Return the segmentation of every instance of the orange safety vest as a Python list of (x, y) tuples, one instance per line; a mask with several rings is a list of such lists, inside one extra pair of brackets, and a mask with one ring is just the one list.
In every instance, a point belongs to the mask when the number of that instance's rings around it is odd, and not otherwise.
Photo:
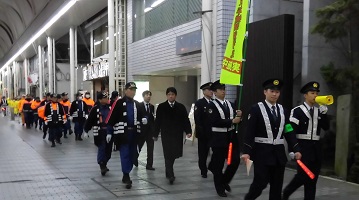
[(45, 105), (38, 108), (38, 116), (43, 119), (45, 118)]
[(37, 110), (41, 103), (42, 102), (33, 101), (31, 105), (31, 109), (36, 110)]
[(93, 107), (95, 103), (91, 98), (88, 99), (86, 98), (81, 99), (86, 103), (87, 106)]

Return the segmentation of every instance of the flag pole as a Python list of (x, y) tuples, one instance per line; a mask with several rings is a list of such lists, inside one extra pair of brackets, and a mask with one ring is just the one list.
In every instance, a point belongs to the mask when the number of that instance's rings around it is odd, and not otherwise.
[[(250, 14), (251, 0), (248, 0), (248, 10), (247, 15), (245, 37), (243, 43), (242, 60), (241, 77), (240, 75), (239, 93), (237, 109), (239, 110), (240, 108), (242, 98), (243, 88), (243, 84), (244, 74), (246, 63), (246, 57), (248, 38), (248, 34), (249, 20)], [(232, 141), (233, 135), (231, 132), (230, 139), (231, 141), (229, 147), (227, 161), (227, 165), (230, 165), (232, 160), (231, 158), (232, 156), (232, 148), (233, 146)], [(237, 136), (238, 132), (239, 124), (236, 124), (235, 133)], [(242, 116), (243, 118), (243, 114), (242, 112)], [(236, 0), (239, 1), (241, 0)]]

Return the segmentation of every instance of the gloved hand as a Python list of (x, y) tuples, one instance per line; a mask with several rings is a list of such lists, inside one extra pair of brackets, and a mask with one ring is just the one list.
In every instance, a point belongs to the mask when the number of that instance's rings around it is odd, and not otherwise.
[(69, 116), (69, 120), (72, 120), (74, 118), (71, 116)]
[(147, 118), (142, 118), (142, 124), (145, 125), (148, 123)]
[(47, 121), (43, 122), (46, 124), (44, 125), (48, 125), (48, 122)]
[(88, 133), (85, 132), (84, 134), (84, 138), (88, 138), (89, 137)]
[(66, 118), (64, 121), (63, 119), (63, 124), (66, 124), (67, 122)]
[(107, 134), (106, 139), (107, 143), (109, 143), (111, 141), (112, 137), (112, 135), (111, 134)]
[(85, 119), (88, 119), (88, 115), (85, 115)]
[(326, 114), (328, 110), (328, 107), (324, 105), (321, 105), (319, 108), (319, 112), (322, 114)]
[(152, 139), (155, 141), (159, 140), (158, 139), (158, 137), (153, 137)]

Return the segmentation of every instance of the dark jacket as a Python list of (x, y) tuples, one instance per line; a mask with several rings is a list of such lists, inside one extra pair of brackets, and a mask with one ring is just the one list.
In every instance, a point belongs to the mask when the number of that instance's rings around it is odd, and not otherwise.
[[(316, 161), (320, 162), (322, 158), (321, 157), (321, 152), (320, 133), (321, 129), (328, 130), (329, 128), (329, 120), (326, 114), (320, 114), (318, 108), (315, 108), (318, 115), (317, 120), (318, 124), (316, 133), (313, 136), (313, 126), (311, 130), (309, 130), (310, 135), (308, 135), (308, 126), (310, 121), (312, 125), (314, 119), (310, 115), (309, 110), (307, 113), (307, 108), (303, 104), (302, 106), (298, 106), (292, 109), (290, 116), (290, 121), (293, 127), (297, 137), (299, 144), (301, 148), (302, 160), (305, 161), (307, 160), (312, 161)], [(306, 135), (310, 139), (299, 139), (305, 137)], [(303, 112), (303, 108), (306, 112), (306, 113)]]
[(195, 126), (195, 130), (196, 130), (195, 134), (198, 139), (209, 140), (211, 137), (211, 126), (208, 119), (207, 118), (207, 108), (209, 103), (207, 101), (204, 97), (200, 99), (198, 99), (195, 103), (194, 114)]
[[(106, 120), (107, 125), (113, 128), (113, 139), (114, 143), (117, 147), (122, 144), (126, 144), (128, 143), (127, 139), (128, 129), (127, 121), (128, 123), (127, 110), (127, 104), (126, 102), (128, 98), (125, 95), (125, 97), (114, 102), (114, 103), (108, 116)], [(135, 130), (138, 134), (141, 132), (140, 127), (141, 122), (142, 118), (142, 114), (140, 108), (139, 109), (139, 104), (136, 100), (132, 100), (130, 101), (134, 101), (134, 106), (136, 106), (137, 114), (137, 119), (136, 119), (134, 127), (130, 127), (135, 129)]]
[[(283, 144), (276, 144), (278, 145), (255, 142), (255, 138), (268, 138), (267, 133), (265, 121), (259, 106), (259, 104), (255, 104), (251, 109), (248, 116), (248, 120), (246, 132), (244, 139), (243, 152), (245, 154), (249, 154), (251, 158), (255, 163), (269, 165), (277, 165), (277, 162), (284, 166), (287, 161), (287, 157), (285, 152), (285, 148)], [(285, 127), (280, 127), (281, 120), (282, 118), (280, 114), (279, 105), (276, 107), (278, 115), (278, 119), (275, 121), (274, 117), (272, 116), (271, 111), (266, 102), (262, 102), (264, 106), (270, 122), (270, 126), (273, 133), (273, 138), (277, 137), (280, 128), (283, 128), (280, 139), (284, 137), (288, 143), (288, 147), (290, 151), (298, 152), (300, 151), (299, 146), (296, 139), (294, 131), (285, 132)], [(290, 124), (289, 119), (289, 114), (286, 109), (282, 109), (284, 110), (284, 126)]]
[(52, 103), (47, 103), (45, 106), (45, 114), (46, 120), (44, 121), (47, 121), (48, 125), (49, 128), (56, 127), (62, 127), (64, 122), (64, 117), (65, 113), (63, 107), (60, 103), (57, 103), (57, 109), (56, 111), (51, 109)]
[(143, 117), (146, 118), (148, 123), (146, 125), (142, 124), (141, 125), (141, 136), (146, 137), (146, 136), (150, 136), (153, 137), (154, 131), (155, 120), (154, 119), (154, 104), (153, 106), (150, 102), (149, 105), (150, 109), (150, 113), (147, 112), (145, 106), (145, 102), (141, 102), (140, 104), (139, 102), (139, 109), (142, 114), (143, 112)]
[[(104, 137), (100, 137), (99, 134), (107, 134), (107, 131), (112, 132), (111, 127), (107, 126), (106, 121), (108, 115), (104, 116), (102, 115), (103, 111), (102, 109), (106, 109), (108, 114), (110, 113), (111, 107), (110, 105), (101, 106), (101, 104), (96, 104), (91, 110), (87, 119), (84, 126), (84, 130), (86, 133), (93, 128), (94, 142), (97, 147), (101, 143), (100, 138), (106, 138)], [(111, 129), (111, 130), (107, 130), (108, 128)]]
[(159, 133), (161, 133), (161, 136), (164, 154), (165, 159), (175, 159), (181, 157), (183, 154), (183, 147), (184, 133), (189, 134), (187, 133), (192, 133), (187, 111), (184, 105), (176, 101), (172, 108), (169, 104), (167, 100), (159, 105), (156, 111), (155, 128), (155, 137), (158, 137)]
[[(76, 100), (71, 103), (70, 114), (73, 118), (72, 122), (85, 122), (86, 118), (86, 114), (87, 115), (89, 114), (89, 110), (87, 105), (83, 101)], [(78, 107), (79, 105), (82, 106), (82, 112)]]

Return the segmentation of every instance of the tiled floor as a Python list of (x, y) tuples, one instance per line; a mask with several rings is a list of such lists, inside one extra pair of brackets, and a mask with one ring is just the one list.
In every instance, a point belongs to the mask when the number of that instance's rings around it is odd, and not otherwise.
[[(169, 185), (164, 173), (164, 163), (161, 142), (155, 142), (155, 156), (154, 163), (155, 171), (145, 171), (146, 153), (145, 147), (140, 157), (139, 167), (134, 169), (131, 173), (133, 188), (127, 191), (121, 181), (122, 175), (118, 152), (113, 152), (112, 157), (108, 166), (110, 170), (106, 177), (101, 176), (96, 160), (97, 149), (93, 144), (93, 138), (86, 139), (82, 142), (74, 140), (73, 134), (67, 139), (63, 139), (63, 144), (50, 149), (50, 142), (42, 139), (42, 132), (34, 129), (28, 130), (16, 122), (0, 116), (0, 200), (35, 199), (104, 199), (108, 200), (117, 199), (154, 199), (158, 200), (165, 199), (220, 199), (215, 192), (211, 173), (206, 180), (200, 177), (197, 165), (197, 148), (196, 143), (187, 142), (184, 147), (184, 157), (175, 161), (175, 170), (176, 180), (174, 185)], [(320, 177), (317, 188), (317, 200), (336, 200), (341, 199), (350, 200), (359, 199), (359, 186), (337, 180)], [(252, 181), (253, 175), (245, 176), (245, 165), (240, 165), (238, 172), (231, 184), (232, 190), (227, 199), (243, 199)], [(303, 199), (303, 187), (292, 195), (291, 199)], [(285, 179), (285, 185), (294, 174), (292, 170), (286, 170)], [(258, 199), (263, 200), (268, 199), (268, 187)]]

